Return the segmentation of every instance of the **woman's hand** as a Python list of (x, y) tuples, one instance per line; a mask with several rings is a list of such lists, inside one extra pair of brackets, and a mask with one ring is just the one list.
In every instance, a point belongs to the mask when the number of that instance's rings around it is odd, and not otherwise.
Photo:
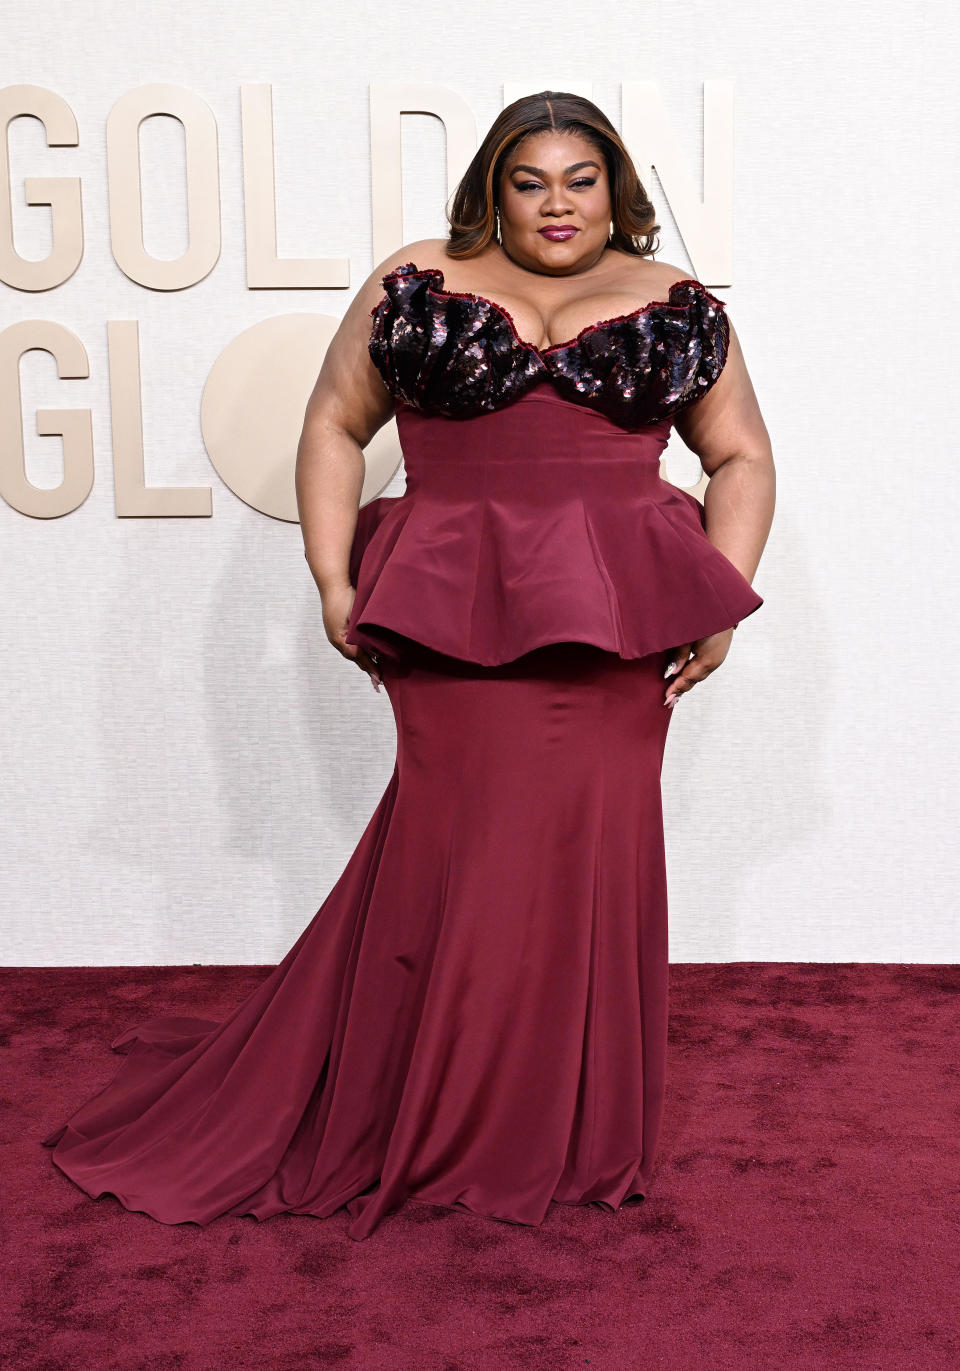
[(381, 680), (376, 660), (360, 646), (346, 642), (345, 638), (356, 593), (355, 587), (348, 583), (321, 592), (322, 613), (324, 626), (328, 640), (341, 654), (368, 674), (375, 690), (379, 691)]
[(724, 661), (732, 641), (734, 629), (730, 628), (703, 638), (692, 643), (684, 644), (670, 653), (668, 665), (664, 675), (671, 678), (663, 704), (668, 708), (674, 708), (680, 697), (709, 676)]

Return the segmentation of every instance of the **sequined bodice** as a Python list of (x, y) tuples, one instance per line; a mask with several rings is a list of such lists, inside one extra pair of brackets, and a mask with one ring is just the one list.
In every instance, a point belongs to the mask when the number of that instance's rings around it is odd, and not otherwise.
[(631, 312), (587, 326), (572, 339), (542, 350), (520, 338), (509, 311), (482, 296), (443, 289), (443, 271), (406, 263), (383, 276), (384, 296), (373, 309), (368, 352), (396, 402), (422, 412), (464, 419), (507, 407), (537, 385), (547, 381), (566, 399), (602, 413), (621, 428), (632, 430), (671, 418), (706, 393), (720, 375), (729, 350), (729, 326), (724, 303), (691, 277), (672, 284), (666, 301), (654, 301)]

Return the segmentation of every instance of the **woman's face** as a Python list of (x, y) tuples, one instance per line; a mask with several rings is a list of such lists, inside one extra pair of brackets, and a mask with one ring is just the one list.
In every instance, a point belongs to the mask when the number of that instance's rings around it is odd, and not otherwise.
[(546, 273), (566, 274), (589, 266), (599, 258), (607, 244), (612, 211), (610, 187), (602, 154), (579, 134), (544, 131), (529, 136), (513, 149), (504, 166), (498, 196), (503, 246), (509, 256), (523, 266)]

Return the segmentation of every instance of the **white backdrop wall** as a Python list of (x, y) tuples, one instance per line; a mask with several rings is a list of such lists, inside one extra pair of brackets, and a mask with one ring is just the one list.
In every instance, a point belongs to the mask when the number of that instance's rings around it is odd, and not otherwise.
[[(309, 8), (234, 0), (226, 23), (219, 5), (7, 4), (0, 83), (48, 86), (69, 102), (81, 128), (78, 148), (47, 149), (38, 121), (19, 118), (10, 129), (14, 231), (19, 252), (40, 259), (50, 250), (49, 211), (24, 204), (24, 176), (81, 176), (85, 245), (81, 268), (60, 288), (31, 295), (0, 284), (0, 327), (30, 318), (56, 319), (80, 336), (90, 356), (89, 380), (58, 381), (52, 357), (31, 351), (21, 365), (28, 475), (39, 488), (62, 480), (61, 441), (35, 434), (35, 408), (90, 406), (97, 480), (83, 506), (61, 519), (33, 519), (0, 504), (2, 676), (2, 963), (13, 965), (275, 962), (287, 951), (337, 879), (391, 775), (396, 737), (389, 702), (327, 644), (297, 525), (258, 514), (218, 480), (199, 435), (199, 395), (210, 367), (231, 338), (260, 319), (297, 310), (342, 314), (353, 290), (247, 290), (244, 275), (239, 85), (272, 84), (280, 256), (348, 256), (354, 287), (372, 270), (368, 87), (380, 80), (436, 81), (465, 99), (483, 132), (503, 103), (503, 82), (583, 91), (620, 124), (620, 81), (656, 80), (695, 175), (700, 175), (702, 82), (720, 77), (736, 84), (734, 270), (731, 284), (707, 281), (729, 304), (773, 441), (779, 483), (775, 525), (755, 583), (766, 604), (740, 628), (725, 666), (684, 701), (671, 726), (663, 772), (673, 960), (957, 961), (955, 532), (957, 527), (956, 189), (958, 15), (952, 4), (680, 3), (606, 9), (596, 21), (571, 1), (525, 11), (499, 0), (471, 9), (439, 2)], [(195, 90), (217, 114), (224, 244), (216, 269), (187, 291), (150, 291), (127, 279), (110, 256), (104, 121), (122, 93), (158, 80)], [(213, 518), (116, 518), (112, 482), (106, 320), (139, 321), (147, 484), (211, 487)], [(158, 257), (178, 257), (186, 245), (181, 136), (170, 118), (142, 126), (145, 246)], [(404, 242), (444, 233), (445, 146), (438, 120), (404, 117)], [(663, 241), (658, 257), (696, 274), (657, 179), (650, 182)], [(692, 480), (698, 468), (674, 434), (670, 475)], [(403, 490), (402, 469), (384, 493)]]

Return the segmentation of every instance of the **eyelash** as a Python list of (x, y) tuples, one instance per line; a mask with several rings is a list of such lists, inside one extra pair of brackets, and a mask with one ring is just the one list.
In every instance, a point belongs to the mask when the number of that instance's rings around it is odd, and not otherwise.
[[(523, 183), (515, 183), (515, 188), (521, 192), (531, 187), (537, 189), (541, 188), (538, 182), (528, 181)], [(596, 178), (579, 178), (572, 183), (573, 186), (591, 186), (596, 184)]]

